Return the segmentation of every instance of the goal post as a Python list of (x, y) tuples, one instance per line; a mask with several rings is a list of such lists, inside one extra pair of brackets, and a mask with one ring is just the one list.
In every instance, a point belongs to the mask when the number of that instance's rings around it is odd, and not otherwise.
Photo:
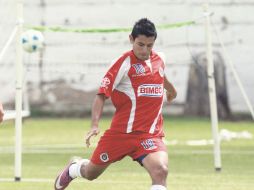
[(17, 0), (17, 23), (16, 44), (16, 87), (15, 108), (16, 112), (15, 125), (15, 171), (14, 178), (15, 176), (15, 181), (20, 181), (21, 179), (22, 167), (22, 100), (23, 80), (23, 53), (21, 41), (21, 37), (23, 29), (23, 1), (21, 0)]
[[(15, 102), (15, 108), (8, 109), (4, 109), (4, 121), (9, 120), (15, 120), (15, 134), (14, 157), (14, 181), (20, 181), (22, 173), (22, 118), (30, 116), (30, 109), (26, 90), (26, 81), (24, 81), (23, 72), (23, 50), (21, 41), (21, 37), (23, 30), (23, 0), (14, 0), (10, 1), (4, 1), (2, 2), (5, 7), (5, 9), (2, 14), (8, 13), (16, 16), (10, 17), (10, 22), (6, 21), (1, 23), (3, 27), (1, 30), (5, 31), (6, 36), (3, 36), (8, 40), (0, 43), (4, 46), (3, 47), (0, 52), (0, 61), (2, 69), (6, 69), (9, 71), (8, 67), (15, 67), (15, 71), (14, 71), (8, 75), (2, 75), (6, 77), (6, 80), (4, 80), (4, 84), (8, 84), (11, 86), (15, 84), (15, 88), (12, 93), (8, 93), (7, 92), (8, 96), (13, 93), (15, 96), (14, 100)], [(15, 75), (13, 81), (10, 80), (9, 76), (13, 77)]]
[(210, 111), (211, 123), (212, 133), (214, 145), (214, 164), (216, 172), (221, 170), (221, 159), (220, 142), (218, 130), (218, 116), (217, 105), (216, 92), (215, 83), (214, 72), (213, 51), (212, 43), (211, 28), (211, 22), (210, 18), (212, 14), (209, 11), (209, 6), (210, 5), (206, 4), (204, 5), (205, 25), (206, 45), (207, 66), (208, 87), (209, 98), (210, 106)]

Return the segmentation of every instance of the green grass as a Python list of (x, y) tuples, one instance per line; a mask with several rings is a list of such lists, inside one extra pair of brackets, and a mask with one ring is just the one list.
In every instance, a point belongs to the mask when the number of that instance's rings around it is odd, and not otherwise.
[[(254, 186), (254, 140), (237, 139), (227, 142), (222, 142), (222, 173), (215, 172), (213, 166), (213, 149), (212, 145), (204, 146), (186, 146), (185, 140), (202, 139), (211, 139), (211, 129), (209, 120), (205, 119), (184, 118), (165, 119), (164, 127), (165, 125), (166, 141), (178, 140), (179, 144), (168, 146), (169, 158), (169, 165), (168, 188), (174, 190), (253, 190)], [(93, 139), (91, 148), (85, 148), (84, 137), (89, 128), (90, 121), (87, 119), (28, 119), (24, 121), (23, 134), (23, 152), (22, 182), (16, 182), (0, 181), (0, 190), (46, 190), (53, 189), (53, 181), (59, 170), (63, 168), (69, 159), (74, 155), (89, 158), (97, 143), (99, 136)], [(99, 178), (91, 182), (84, 180), (76, 180), (69, 186), (68, 190), (102, 190), (114, 190), (118, 189), (129, 190), (147, 190), (150, 186), (150, 178), (143, 168), (126, 156), (123, 160), (112, 165)], [(14, 127), (13, 122), (5, 122), (0, 127), (0, 178), (13, 178), (14, 172), (14, 156), (13, 152), (14, 138)], [(224, 128), (237, 132), (246, 130), (254, 134), (254, 122), (220, 122), (220, 128)], [(110, 123), (110, 119), (103, 119), (101, 122), (101, 135)], [(31, 178), (34, 179), (38, 178), (46, 180), (41, 182), (24, 181)]]

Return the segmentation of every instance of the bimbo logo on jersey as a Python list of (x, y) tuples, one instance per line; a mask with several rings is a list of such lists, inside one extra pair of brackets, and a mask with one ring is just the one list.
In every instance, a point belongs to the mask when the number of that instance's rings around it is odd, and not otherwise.
[(143, 65), (139, 63), (138, 64), (134, 64), (131, 66), (133, 66), (135, 70), (137, 75), (140, 75), (145, 73), (145, 69)]
[(138, 96), (142, 96), (155, 97), (161, 97), (163, 94), (163, 85), (161, 84), (143, 84), (145, 85), (140, 85), (138, 88)]

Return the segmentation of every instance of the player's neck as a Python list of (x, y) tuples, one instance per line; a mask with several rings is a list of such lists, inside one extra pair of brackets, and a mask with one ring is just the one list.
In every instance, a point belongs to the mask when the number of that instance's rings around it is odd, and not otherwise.
[(144, 60), (143, 59), (139, 59), (136, 55), (132, 49), (132, 52), (134, 56), (137, 60), (137, 61), (141, 61), (144, 62), (150, 59), (152, 52), (150, 54), (148, 58)]

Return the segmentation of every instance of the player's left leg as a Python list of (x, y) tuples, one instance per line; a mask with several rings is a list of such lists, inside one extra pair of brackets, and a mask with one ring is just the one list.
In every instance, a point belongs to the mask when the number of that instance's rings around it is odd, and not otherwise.
[(95, 179), (101, 175), (106, 169), (110, 164), (111, 163), (106, 163), (102, 165), (95, 164), (90, 161), (86, 163), (85, 161), (85, 163), (81, 161), (81, 162), (78, 163), (71, 166), (69, 172), (70, 170), (70, 175), (72, 178), (81, 177), (91, 181)]
[(97, 178), (98, 176), (102, 174), (105, 169), (110, 165), (110, 163), (102, 165), (99, 165), (93, 164), (90, 160), (86, 159), (76, 158), (70, 162), (60, 173), (57, 177), (54, 184), (55, 190), (64, 190), (69, 184), (72, 180), (78, 177), (81, 177), (89, 180), (93, 180)]
[(151, 177), (152, 181), (152, 185), (151, 190), (166, 190), (166, 181), (168, 173), (168, 156), (167, 152), (163, 151), (159, 151), (157, 152), (149, 153), (142, 161), (142, 163), (145, 169), (147, 170)]
[(75, 165), (79, 164), (81, 168), (82, 163), (83, 164), (86, 164), (90, 161), (86, 159), (74, 158), (76, 159), (72, 159), (66, 167), (60, 172), (55, 181), (54, 186), (55, 190), (63, 190), (68, 186), (71, 181), (77, 177), (78, 176), (74, 177), (70, 176), (70, 171), (69, 171), (72, 166)]

